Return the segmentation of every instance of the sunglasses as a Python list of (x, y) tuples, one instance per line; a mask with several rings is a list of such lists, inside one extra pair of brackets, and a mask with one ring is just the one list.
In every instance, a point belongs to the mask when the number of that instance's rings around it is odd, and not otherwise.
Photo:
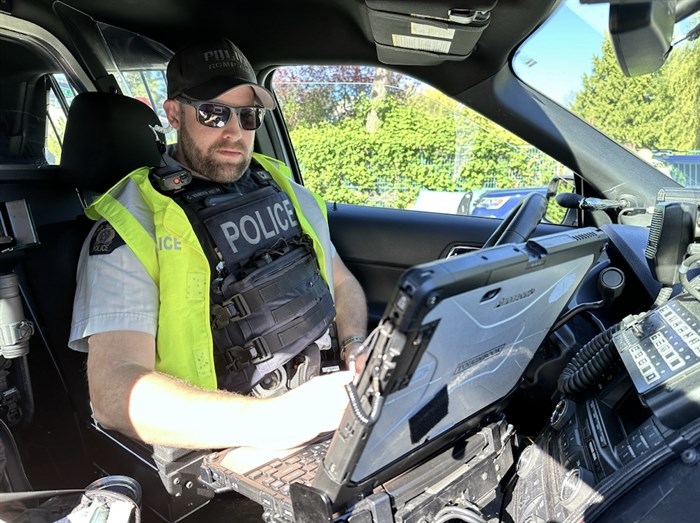
[(233, 107), (218, 103), (206, 101), (197, 101), (182, 96), (178, 96), (174, 99), (183, 104), (189, 105), (195, 108), (198, 122), (203, 125), (214, 128), (223, 128), (228, 122), (233, 114), (237, 115), (239, 125), (242, 129), (251, 131), (258, 129), (261, 125), (265, 113), (265, 109), (261, 107)]

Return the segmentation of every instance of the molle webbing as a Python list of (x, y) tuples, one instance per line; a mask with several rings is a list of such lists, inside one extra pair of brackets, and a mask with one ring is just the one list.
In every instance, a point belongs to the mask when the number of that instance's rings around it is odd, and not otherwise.
[(221, 387), (246, 393), (268, 373), (284, 364), (320, 337), (329, 327), (335, 313), (331, 295), (325, 282), (321, 276), (314, 256), (306, 247), (300, 246), (274, 261), (258, 269), (240, 281), (235, 281), (232, 275), (221, 282), (220, 293), (215, 293), (212, 308), (212, 318), (216, 365)]

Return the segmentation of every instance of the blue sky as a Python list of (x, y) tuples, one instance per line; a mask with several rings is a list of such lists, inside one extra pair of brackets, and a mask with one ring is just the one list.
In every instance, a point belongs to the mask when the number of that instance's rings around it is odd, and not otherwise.
[(608, 4), (602, 3), (581, 5), (579, 0), (567, 0), (549, 20), (521, 48), (515, 56), (514, 67), (517, 74), (531, 86), (564, 105), (568, 105), (580, 88), (583, 75), (591, 72), (593, 56), (600, 53), (607, 28)]

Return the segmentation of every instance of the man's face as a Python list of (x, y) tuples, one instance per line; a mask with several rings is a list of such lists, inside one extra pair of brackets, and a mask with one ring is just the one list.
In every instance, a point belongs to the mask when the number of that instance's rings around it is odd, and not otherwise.
[[(237, 117), (234, 113), (224, 127), (220, 128), (207, 127), (196, 120), (196, 108), (167, 99), (164, 106), (170, 125), (178, 130), (179, 137), (176, 155), (176, 159), (189, 168), (213, 181), (224, 183), (229, 183), (238, 180), (249, 166), (253, 149), (255, 131), (248, 131), (241, 128)], [(243, 86), (223, 94), (211, 101), (234, 107), (254, 106), (255, 99), (251, 87)]]

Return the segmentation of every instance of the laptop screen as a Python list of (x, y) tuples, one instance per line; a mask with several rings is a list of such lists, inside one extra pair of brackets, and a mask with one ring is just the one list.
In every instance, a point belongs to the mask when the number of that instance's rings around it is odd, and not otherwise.
[(607, 238), (600, 230), (590, 228), (542, 237), (520, 245), (505, 245), (421, 265), (408, 270), (401, 277), (394, 300), (388, 306), (383, 323), (390, 323), (401, 347), (393, 347), (392, 376), (385, 381), (386, 398), (350, 476), (351, 483), (362, 483), (393, 464), (399, 464), (398, 469), (406, 469), (411, 456), (418, 449), (453, 431), (457, 434), (478, 423), (484, 413), (491, 412), (517, 387), (526, 368), (541, 343), (605, 247)]

